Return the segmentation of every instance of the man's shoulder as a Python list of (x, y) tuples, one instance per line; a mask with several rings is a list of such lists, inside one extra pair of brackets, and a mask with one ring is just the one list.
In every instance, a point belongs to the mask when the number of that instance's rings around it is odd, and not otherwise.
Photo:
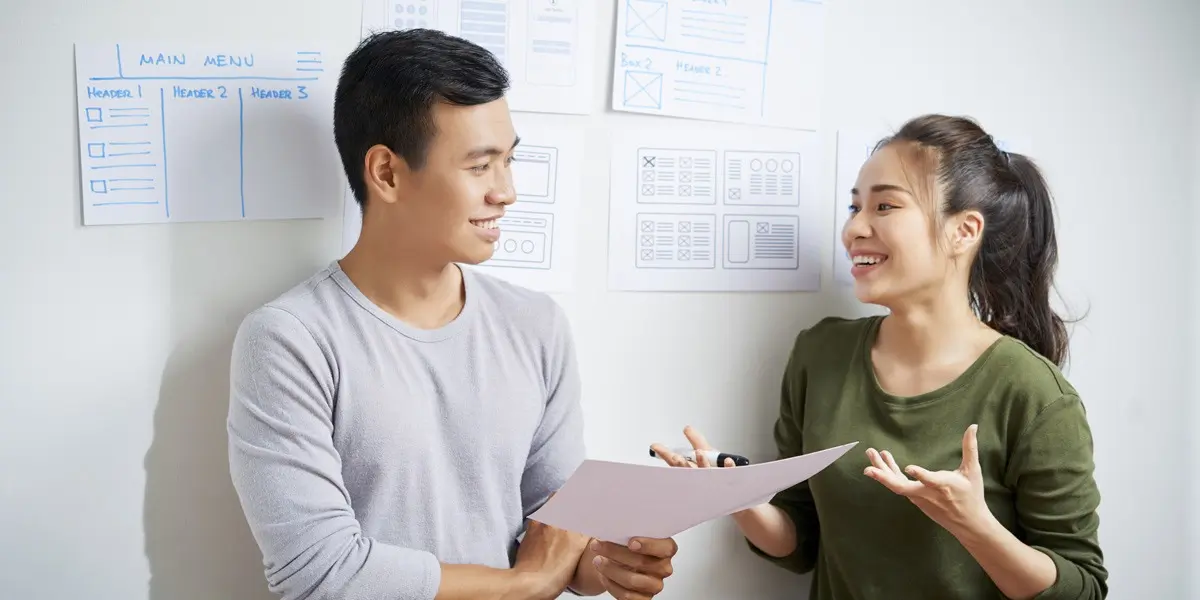
[(239, 328), (239, 337), (249, 341), (265, 338), (288, 338), (303, 334), (311, 336), (311, 332), (326, 315), (331, 301), (331, 292), (336, 293), (336, 284), (333, 280), (334, 267), (325, 267), (292, 287), (254, 309), (244, 317)]
[(550, 294), (519, 285), (478, 269), (470, 270), (474, 291), (468, 287), (467, 294), (475, 293), (479, 294), (480, 305), (488, 318), (502, 321), (509, 327), (526, 335), (534, 335), (545, 340), (557, 337), (563, 333), (568, 324), (563, 308)]

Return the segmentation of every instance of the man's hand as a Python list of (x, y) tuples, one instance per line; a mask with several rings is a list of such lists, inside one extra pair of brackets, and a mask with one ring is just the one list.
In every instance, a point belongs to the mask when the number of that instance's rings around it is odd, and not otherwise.
[(673, 539), (634, 538), (626, 546), (592, 540), (591, 549), (597, 556), (594, 561), (601, 582), (607, 592), (616, 600), (648, 600), (663, 590), (664, 580), (673, 573), (672, 559), (679, 548)]
[(525, 536), (519, 547), (513, 569), (521, 580), (524, 588), (521, 598), (550, 600), (558, 597), (571, 582), (574, 577), (577, 565), (589, 538), (583, 535), (555, 528), (536, 521), (529, 521)]

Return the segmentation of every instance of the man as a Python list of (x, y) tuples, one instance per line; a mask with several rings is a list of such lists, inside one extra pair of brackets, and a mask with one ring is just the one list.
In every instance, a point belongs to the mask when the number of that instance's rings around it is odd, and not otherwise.
[(365, 213), (359, 242), (347, 256), (246, 317), (234, 345), (228, 423), (231, 476), (254, 536), (263, 553), (268, 588), (289, 600), (363, 600), (550, 599), (568, 590), (591, 596), (606, 591), (620, 599), (647, 599), (661, 590), (677, 545), (670, 539), (633, 540), (627, 547), (601, 543), (525, 519), (558, 489), (584, 458), (579, 377), (567, 318), (551, 298), (455, 264), (477, 264), (491, 257), (499, 218), (515, 199), (509, 164), (518, 141), (505, 99), (508, 75), (489, 52), (471, 43), (432, 30), (379, 33), (363, 42), (345, 63), (335, 97), (335, 138), (351, 188)]

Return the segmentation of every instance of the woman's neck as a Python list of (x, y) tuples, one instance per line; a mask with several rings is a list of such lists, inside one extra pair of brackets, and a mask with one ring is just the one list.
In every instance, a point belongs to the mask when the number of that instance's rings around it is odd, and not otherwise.
[(881, 324), (875, 345), (875, 351), (889, 357), (894, 361), (914, 367), (960, 362), (976, 358), (1000, 335), (980, 321), (964, 298), (953, 301), (946, 298), (894, 307)]

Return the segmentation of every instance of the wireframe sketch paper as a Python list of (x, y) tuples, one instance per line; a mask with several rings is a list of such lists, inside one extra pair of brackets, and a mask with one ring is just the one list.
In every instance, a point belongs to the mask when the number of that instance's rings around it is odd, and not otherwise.
[(576, 114), (589, 114), (593, 94), (595, 30), (595, 3), (584, 0), (363, 0), (362, 37), (376, 31), (430, 28), (466, 38), (491, 51), (510, 73), (512, 84), (508, 99), (511, 109), (517, 111)]
[(767, 501), (779, 492), (806, 480), (823, 470), (858, 443), (850, 443), (791, 458), (751, 466), (730, 468), (687, 469), (592, 460), (585, 461), (560, 490), (529, 518), (549, 525), (587, 535), (604, 541), (625, 544), (633, 537), (665, 538), (674, 536), (697, 525)]
[[(851, 273), (852, 264), (841, 237), (843, 229), (851, 214), (849, 209), (852, 201), (851, 193), (861, 169), (877, 143), (895, 131), (883, 127), (872, 129), (865, 128), (840, 130), (837, 134), (836, 173), (836, 205), (832, 255), (835, 282), (840, 285), (851, 286), (855, 282)], [(1007, 138), (996, 140), (997, 147), (1006, 151), (1028, 153), (1029, 143), (1021, 139)]]
[(138, 41), (106, 44), (78, 44), (75, 51), (82, 183), (84, 225), (331, 217), (337, 214), (342, 178), (329, 117), (340, 58), (308, 45), (291, 47)]
[(824, 71), (823, 63), (825, 6), (821, 0), (755, 0), (717, 1), (617, 0), (617, 35), (614, 47), (612, 106), (614, 110), (690, 118), (815, 130), (819, 125)]
[[(578, 128), (555, 128), (535, 123), (529, 115), (513, 114), (513, 121), (521, 141), (514, 154), (511, 166), (517, 201), (507, 209), (499, 224), (502, 237), (495, 243), (493, 257), (475, 268), (519, 285), (544, 292), (563, 292), (571, 290), (576, 259), (577, 213), (582, 178), (583, 134)], [(348, 252), (356, 242), (361, 228), (361, 213), (351, 193), (346, 189), (343, 222), (343, 251)]]
[(820, 288), (820, 199), (816, 190), (821, 173), (817, 134), (792, 130), (705, 127), (692, 129), (646, 129), (612, 135), (609, 243), (609, 288), (630, 291), (814, 291)]

